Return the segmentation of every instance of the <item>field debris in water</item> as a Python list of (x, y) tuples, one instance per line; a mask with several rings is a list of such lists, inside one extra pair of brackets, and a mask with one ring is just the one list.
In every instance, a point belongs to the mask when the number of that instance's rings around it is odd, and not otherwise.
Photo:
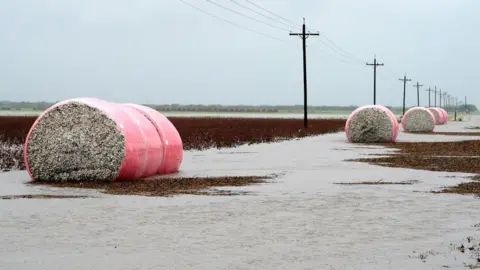
[[(468, 269), (480, 269), (480, 241), (476, 240), (476, 238), (469, 236), (462, 241), (457, 243), (450, 244), (449, 249), (452, 254), (446, 254), (437, 252), (433, 250), (429, 250), (422, 252), (413, 252), (414, 254), (409, 258), (415, 258), (420, 260), (425, 263), (432, 257), (437, 256), (442, 256), (446, 257), (449, 255), (453, 255), (457, 261), (457, 254), (461, 254), (466, 255), (463, 260), (463, 265)], [(447, 265), (444, 265), (443, 268), (451, 268)]]
[(470, 195), (472, 194), (479, 198), (480, 198), (480, 181), (474, 181), (470, 182), (464, 182), (459, 184), (455, 186), (447, 187), (439, 191), (432, 191), (432, 193), (439, 194), (446, 194), (448, 193), (453, 194), (457, 194)]
[(22, 195), (4, 195), (0, 196), (0, 199), (6, 200), (19, 199), (65, 199), (82, 198), (82, 199), (86, 198), (90, 198), (89, 196), (77, 195), (68, 195), (48, 194), (24, 194)]
[[(395, 143), (381, 144), (386, 147), (397, 149), (400, 151), (387, 154), (382, 154), (382, 157), (351, 159), (347, 161), (359, 162), (363, 162), (376, 165), (389, 167), (419, 169), (423, 170), (447, 172), (459, 172), (480, 174), (480, 166), (477, 165), (480, 161), (480, 140), (470, 140), (468, 141), (440, 142), (399, 142)], [(440, 191), (432, 191), (437, 194), (444, 193), (471, 194), (480, 196), (480, 181), (474, 181), (478, 178), (473, 178), (473, 182), (460, 183), (458, 186), (448, 187)]]
[(480, 136), (480, 132), (437, 132), (433, 131), (435, 132), (418, 132), (417, 134), (433, 135), (437, 135), (454, 136)]
[(480, 160), (480, 140), (469, 140), (467, 141), (441, 142), (402, 142), (379, 144), (374, 144), (378, 146), (383, 146), (395, 149), (399, 151), (388, 154), (382, 154), (383, 157), (352, 159), (347, 161), (364, 162), (381, 166), (401, 168), (408, 168), (435, 171), (450, 172), (480, 173), (480, 166), (477, 165)]
[(419, 182), (418, 180), (402, 181), (392, 182), (388, 181), (384, 181), (382, 178), (381, 180), (375, 181), (369, 181), (349, 182), (338, 182), (333, 184), (342, 185), (411, 185), (415, 184)]
[(128, 195), (151, 196), (169, 196), (182, 194), (199, 195), (215, 195), (220, 196), (249, 194), (244, 192), (237, 192), (211, 189), (217, 187), (235, 187), (266, 183), (268, 179), (273, 179), (277, 175), (268, 175), (264, 176), (231, 176), (209, 177), (156, 177), (148, 179), (133, 181), (98, 182), (86, 181), (82, 182), (74, 181), (52, 182), (44, 182), (38, 181), (28, 182), (32, 185), (43, 185), (52, 187), (67, 188), (97, 189), (106, 194), (115, 195)]

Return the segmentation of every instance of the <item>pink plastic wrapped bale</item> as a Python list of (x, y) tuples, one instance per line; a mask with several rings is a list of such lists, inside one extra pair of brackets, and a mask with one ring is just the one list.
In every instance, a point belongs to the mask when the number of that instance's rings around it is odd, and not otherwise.
[(52, 106), (43, 112), (33, 124), (27, 136), (24, 146), (24, 157), (27, 170), (32, 180), (51, 181), (96, 181), (135, 180), (156, 174), (155, 169), (158, 165), (159, 152), (163, 151), (161, 141), (158, 137), (155, 126), (142, 114), (131, 107), (94, 98), (78, 98), (62, 101)]
[(415, 133), (416, 132), (430, 132), (434, 130), (436, 121), (434, 115), (427, 109), (423, 107), (413, 107), (406, 112), (402, 118), (401, 122), (402, 128), (405, 132)]
[(438, 125), (442, 125), (444, 120), (444, 115), (440, 109), (435, 107), (429, 107), (431, 108), (426, 108), (434, 115), (435, 119), (435, 124)]
[(345, 127), (345, 131), (348, 141), (354, 143), (370, 143), (393, 142), (395, 141), (398, 134), (398, 121), (393, 113), (387, 108), (381, 105), (367, 105), (358, 108), (351, 113), (347, 119)]
[(442, 108), (439, 108), (442, 112), (444, 116), (444, 122), (443, 122), (444, 124), (448, 122), (448, 114), (446, 110)]
[(176, 172), (178, 171), (183, 159), (183, 144), (180, 135), (175, 127), (168, 118), (156, 110), (143, 105), (133, 104), (126, 104), (126, 106), (131, 106), (143, 114), (155, 127), (163, 146), (162, 157), (162, 161), (159, 165), (156, 171), (157, 174), (166, 174)]

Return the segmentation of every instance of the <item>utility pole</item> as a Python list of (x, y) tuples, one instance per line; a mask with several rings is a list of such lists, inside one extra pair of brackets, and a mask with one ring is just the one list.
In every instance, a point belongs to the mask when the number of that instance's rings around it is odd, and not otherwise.
[(442, 108), (442, 92), (440, 88), (439, 93), (439, 107)]
[(465, 112), (467, 112), (467, 96), (465, 96), (464, 100), (465, 98)]
[(434, 107), (436, 107), (437, 93), (437, 88), (435, 85), (434, 92)]
[(300, 36), (302, 40), (303, 54), (303, 70), (304, 92), (304, 127), (306, 128), (308, 127), (307, 98), (307, 75), (306, 54), (306, 39), (310, 36), (319, 36), (319, 32), (315, 33), (306, 32), (305, 19), (304, 17), (303, 19), (302, 32), (300, 33), (291, 33), (288, 35), (293, 36)]
[(406, 74), (406, 72), (403, 79), (399, 79), (401, 82), (402, 80), (404, 84), (403, 99), (403, 112), (402, 116), (405, 115), (405, 108), (406, 92), (406, 83), (407, 81), (411, 81), (411, 79), (407, 79)]
[(443, 97), (444, 105), (445, 108), (448, 112), (448, 105), (447, 94), (448, 96), (447, 92), (443, 92), (441, 96), (442, 99)]
[(367, 66), (373, 66), (374, 73), (374, 77), (373, 94), (373, 105), (376, 105), (376, 74), (377, 66), (384, 66), (384, 64), (382, 63), (377, 63), (376, 59), (376, 55), (374, 55), (374, 59), (373, 64), (371, 63), (366, 63)]
[(428, 93), (428, 98), (429, 96), (428, 103), (428, 107), (431, 107), (431, 93), (433, 90), (432, 91), (431, 87), (429, 87), (428, 90), (426, 90)]
[(417, 106), (420, 107), (420, 101), (419, 88), (423, 86), (422, 84), (421, 86), (417, 80), (417, 84), (413, 86), (417, 88)]

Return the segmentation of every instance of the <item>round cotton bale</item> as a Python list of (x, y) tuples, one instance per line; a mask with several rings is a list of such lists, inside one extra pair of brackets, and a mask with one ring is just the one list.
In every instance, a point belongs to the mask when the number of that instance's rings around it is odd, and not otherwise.
[(159, 136), (163, 146), (162, 157), (162, 161), (163, 161), (157, 169), (157, 174), (166, 174), (176, 172), (178, 171), (183, 159), (183, 145), (181, 137), (176, 128), (170, 121), (168, 118), (156, 110), (143, 105), (133, 104), (124, 104), (127, 106), (131, 106), (143, 114), (146, 118), (150, 120), (155, 127), (158, 135)]
[(443, 125), (446, 121), (446, 117), (447, 117), (444, 112), (443, 109), (442, 109), (438, 107), (434, 107), (434, 109), (435, 109), (439, 112), (440, 118), (440, 125)]
[(443, 114), (439, 109), (434, 107), (429, 107), (431, 108), (427, 108), (434, 116), (435, 120), (435, 124), (437, 125), (441, 125), (443, 120)]
[(413, 107), (406, 112), (402, 118), (401, 123), (402, 123), (402, 127), (405, 132), (412, 132), (410, 133), (419, 132), (430, 132), (434, 130), (436, 121), (434, 115), (427, 109), (423, 107)]
[(398, 122), (392, 112), (386, 107), (379, 105), (367, 105), (358, 108), (351, 113), (347, 119), (345, 130), (346, 135), (349, 142), (358, 143), (370, 143), (391, 142), (395, 141), (398, 133)]
[(439, 108), (442, 112), (444, 116), (444, 124), (448, 122), (448, 114), (446, 110), (442, 108)]
[(161, 142), (153, 125), (141, 113), (130, 107), (93, 98), (77, 98), (60, 102), (45, 110), (37, 119), (32, 126), (27, 136), (24, 146), (24, 157), (26, 168), (32, 180), (53, 181), (95, 181), (134, 180), (149, 176), (153, 172), (151, 163), (158, 163), (157, 157), (148, 149), (161, 149)]

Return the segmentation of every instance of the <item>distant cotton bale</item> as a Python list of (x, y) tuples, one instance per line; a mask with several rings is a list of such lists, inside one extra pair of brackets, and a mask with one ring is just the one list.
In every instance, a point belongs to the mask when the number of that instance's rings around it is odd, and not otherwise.
[(348, 118), (345, 127), (346, 136), (349, 142), (358, 143), (370, 143), (393, 142), (395, 141), (398, 133), (398, 121), (392, 112), (384, 106), (378, 105), (366, 105), (358, 108), (351, 113)]
[(440, 116), (440, 125), (442, 125), (446, 123), (447, 117), (447, 116), (442, 108), (438, 107), (434, 107), (434, 109), (435, 109), (439, 112)]
[(442, 125), (444, 120), (444, 116), (442, 112), (442, 111), (435, 107), (431, 107), (427, 109), (434, 115), (435, 120), (435, 124), (438, 125)]
[(448, 115), (447, 111), (442, 108), (439, 108), (442, 112), (444, 116), (444, 124), (447, 123), (448, 119)]
[(423, 107), (413, 107), (406, 112), (402, 118), (401, 122), (403, 130), (406, 132), (430, 132), (434, 130), (436, 124), (436, 120), (434, 115), (427, 109)]

